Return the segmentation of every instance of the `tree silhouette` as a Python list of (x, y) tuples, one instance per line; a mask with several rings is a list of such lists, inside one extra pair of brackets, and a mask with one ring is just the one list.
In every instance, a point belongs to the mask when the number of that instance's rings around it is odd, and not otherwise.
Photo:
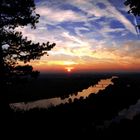
[(127, 0), (123, 3), (127, 6), (129, 6), (130, 10), (127, 12), (134, 14), (136, 16), (140, 16), (140, 1), (138, 0)]
[[(129, 6), (129, 11), (128, 12), (129, 14), (133, 14), (135, 16), (140, 16), (140, 1), (138, 0), (127, 0), (123, 3), (127, 6)], [(139, 29), (140, 29), (140, 25), (136, 25)]]
[(51, 44), (49, 42), (40, 44), (41, 43), (35, 43), (31, 41), (33, 40), (28, 40), (27, 37), (23, 37), (22, 32), (19, 32), (14, 29), (19, 26), (23, 27), (29, 25), (30, 25), (32, 29), (36, 29), (36, 23), (40, 22), (39, 21), (39, 16), (40, 15), (35, 12), (35, 5), (34, 0), (1, 0), (0, 5), (0, 85), (2, 85), (8, 83), (12, 83), (12, 79), (23, 76), (36, 76), (38, 73), (38, 71), (34, 71), (32, 66), (28, 65), (27, 66), (27, 62), (30, 62), (30, 60), (38, 59), (52, 49), (55, 45), (55, 43)]

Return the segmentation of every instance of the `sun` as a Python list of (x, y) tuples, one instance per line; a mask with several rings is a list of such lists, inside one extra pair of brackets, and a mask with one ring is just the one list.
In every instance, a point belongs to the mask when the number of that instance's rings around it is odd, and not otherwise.
[(71, 72), (71, 69), (67, 69), (68, 72)]
[(74, 68), (75, 67), (66, 67), (65, 70), (66, 68), (67, 72), (71, 72)]

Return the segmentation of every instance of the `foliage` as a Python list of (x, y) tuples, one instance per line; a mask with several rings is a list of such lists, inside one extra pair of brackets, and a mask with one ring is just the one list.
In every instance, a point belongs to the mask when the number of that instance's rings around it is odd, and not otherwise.
[(124, 4), (127, 6), (129, 6), (130, 10), (129, 9), (128, 13), (131, 13), (136, 16), (140, 16), (140, 1), (138, 0), (126, 0)]
[(55, 45), (55, 43), (51, 44), (49, 42), (40, 44), (41, 43), (35, 43), (31, 40), (28, 40), (27, 37), (23, 37), (22, 32), (15, 31), (16, 27), (23, 27), (29, 25), (30, 25), (32, 29), (36, 29), (36, 23), (40, 22), (39, 21), (39, 16), (40, 15), (35, 12), (35, 5), (34, 0), (1, 0), (0, 5), (0, 80), (1, 84), (4, 83), (16, 77), (23, 76), (35, 76), (39, 73), (37, 71), (33, 71), (33, 67), (29, 65), (26, 63), (31, 61), (30, 60), (40, 59), (41, 55), (42, 56), (52, 49)]

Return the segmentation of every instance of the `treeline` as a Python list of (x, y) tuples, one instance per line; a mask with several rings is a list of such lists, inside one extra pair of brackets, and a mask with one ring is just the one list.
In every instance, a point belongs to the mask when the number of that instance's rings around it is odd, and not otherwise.
[[(106, 120), (111, 120), (117, 116), (120, 111), (125, 108), (127, 109), (130, 105), (135, 104), (140, 97), (139, 90), (140, 92), (140, 77), (139, 75), (127, 76), (129, 75), (121, 76), (117, 79), (114, 79), (113, 82), (114, 82), (114, 86), (110, 86), (105, 89), (104, 91), (100, 91), (99, 94), (92, 94), (88, 97), (85, 99), (76, 100), (72, 103), (62, 104), (56, 107), (55, 107), (48, 109), (35, 109), (25, 112), (17, 112), (13, 114), (13, 117), (15, 121), (12, 121), (12, 123), (16, 124), (17, 128), (21, 128), (27, 126), (25, 130), (27, 133), (29, 129), (39, 132), (37, 134), (42, 133), (40, 134), (45, 134), (45, 131), (48, 135), (52, 133), (67, 134), (75, 135), (79, 137), (83, 137), (88, 138), (92, 137), (111, 136), (110, 132), (114, 133), (114, 136), (117, 135), (117, 131), (119, 132), (118, 128), (125, 124), (124, 123), (123, 120), (121, 122), (117, 122), (117, 126), (120, 126), (118, 127), (114, 127), (115, 122), (109, 125), (105, 124)], [(131, 126), (131, 122), (129, 125), (129, 120), (127, 125)], [(138, 118), (135, 120), (139, 120)], [(128, 135), (127, 132), (126, 135)], [(113, 126), (113, 130), (112, 127)]]
[[(61, 97), (62, 99), (67, 97), (89, 87), (89, 86), (97, 84), (97, 82), (101, 79), (109, 78), (112, 76), (108, 75), (100, 74), (99, 75), (93, 74), (88, 74), (68, 75), (63, 74), (61, 75), (51, 74), (49, 75), (43, 75), (39, 78), (35, 80), (33, 80), (29, 82), (13, 85), (8, 85), (7, 89), (4, 91), (7, 91), (7, 93), (5, 93), (9, 99), (9, 102), (19, 102), (24, 101), (24, 102), (28, 101), (32, 101), (47, 98)], [(12, 95), (11, 93), (12, 91)]]

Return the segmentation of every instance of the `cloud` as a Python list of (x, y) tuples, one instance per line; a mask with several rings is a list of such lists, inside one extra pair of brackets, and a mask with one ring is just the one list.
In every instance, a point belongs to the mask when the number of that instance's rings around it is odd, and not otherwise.
[[(40, 61), (35, 61), (34, 65), (40, 67), (46, 66), (49, 67), (51, 66), (74, 65), (77, 67), (81, 65), (81, 66), (94, 67), (98, 65), (103, 66), (108, 66), (115, 65), (115, 67), (119, 66), (123, 67), (138, 65), (140, 64), (140, 48), (139, 50), (140, 42), (138, 41), (128, 40), (127, 37), (130, 32), (136, 34), (134, 28), (130, 21), (116, 8), (110, 2), (106, 1), (97, 0), (93, 1), (89, 0), (85, 1), (86, 0), (66, 0), (63, 2), (60, 0), (54, 3), (55, 6), (51, 6), (52, 2), (50, 2), (50, 6), (39, 3), (37, 9), (37, 13), (41, 14), (40, 21), (37, 25), (37, 30), (32, 30), (28, 27), (22, 28), (17, 29), (22, 31), (24, 35), (35, 42), (46, 42), (48, 41), (56, 43), (56, 47), (51, 51), (49, 52), (50, 56), (43, 56)], [(63, 9), (61, 5), (66, 4), (72, 5), (76, 7), (82, 11), (77, 11), (73, 9)], [(114, 28), (110, 26), (113, 21), (118, 21), (115, 23), (121, 23), (125, 27), (118, 27)], [(100, 3), (104, 3), (105, 7), (102, 9), (96, 4)], [(67, 25), (71, 27), (66, 29), (66, 23), (73, 23)], [(119, 41), (115, 39), (119, 37)], [(83, 14), (84, 11), (87, 14)], [(117, 33), (120, 36), (116, 36)], [(124, 35), (124, 40), (122, 39)]]
[(122, 43), (120, 45), (116, 43), (112, 46), (111, 47), (106, 45), (105, 43), (102, 47), (96, 49), (96, 51), (94, 55), (95, 59), (96, 58), (102, 59), (102, 61), (106, 62), (107, 58), (108, 59), (115, 64), (118, 64), (116, 63), (123, 65), (128, 65), (132, 66), (131, 65), (135, 66), (140, 64), (140, 51), (139, 47), (140, 45), (140, 41), (130, 41)]
[(53, 61), (48, 61), (48, 63), (46, 64), (51, 65), (60, 65), (67, 66), (76, 65), (79, 64), (73, 61), (66, 61), (60, 60), (62, 61), (56, 60), (51, 60)]
[(82, 36), (81, 31), (87, 31), (87, 32), (91, 30), (85, 27), (76, 27), (75, 30), (76, 34), (80, 36)]
[(103, 27), (102, 32), (107, 33), (113, 32), (111, 33), (116, 32), (124, 32), (126, 30), (123, 28), (111, 28), (107, 26), (105, 27)]
[(106, 5), (107, 3), (107, 8), (108, 12), (112, 14), (112, 16), (113, 16), (124, 25), (126, 29), (130, 31), (131, 33), (136, 34), (135, 28), (133, 24), (123, 15), (122, 16), (121, 12), (118, 11), (111, 3), (107, 1)]
[[(48, 57), (44, 56), (41, 60), (42, 62), (46, 60), (50, 61), (53, 65), (57, 64), (52, 61), (56, 62), (57, 60), (66, 62), (67, 61), (72, 61), (76, 63), (85, 64), (87, 63), (87, 61), (91, 63), (94, 62), (94, 63), (98, 62), (111, 63), (120, 63), (124, 64), (133, 63), (139, 63), (140, 61), (140, 57), (139, 59), (140, 53), (140, 48), (139, 50), (140, 42), (138, 41), (133, 41), (123, 42), (120, 44), (116, 43), (118, 42), (113, 42), (110, 44), (105, 40), (99, 41), (95, 39), (90, 39), (85, 36), (75, 36), (70, 34), (70, 33), (63, 29), (54, 30), (53, 32), (54, 33), (49, 35), (49, 32), (37, 30), (30, 32), (26, 27), (24, 31), (23, 29), (23, 33), (27, 35), (30, 39), (32, 38), (35, 40), (41, 41), (53, 40), (53, 42), (57, 42), (57, 46), (50, 52), (50, 56)], [(113, 29), (112, 30), (104, 28), (103, 30), (108, 30), (105, 32), (111, 32)], [(60, 34), (59, 38), (61, 39), (55, 38), (55, 34), (57, 37), (59, 33)], [(123, 29), (118, 29), (117, 28), (118, 32), (122, 30)], [(45, 65), (50, 64), (48, 63), (44, 63)], [(61, 63), (56, 63), (59, 64)]]
[(85, 17), (84, 16), (77, 13), (71, 10), (67, 10), (57, 9), (51, 8), (46, 6), (46, 7), (39, 6), (36, 11), (37, 11), (37, 13), (41, 14), (39, 15), (45, 17), (46, 21), (47, 23), (47, 21), (56, 23), (61, 22), (70, 21), (74, 22), (76, 21), (80, 21), (84, 20)]
[[(97, 0), (93, 1), (89, 0), (85, 1), (77, 0), (72, 0), (70, 3), (77, 6), (80, 9), (86, 12), (87, 12), (88, 16), (94, 16), (99, 18), (104, 17), (105, 17), (117, 20), (124, 25), (125, 28), (131, 32), (131, 33), (136, 34), (135, 28), (133, 24), (114, 6), (107, 0)], [(102, 9), (96, 5), (99, 3), (105, 4), (106, 8)]]

